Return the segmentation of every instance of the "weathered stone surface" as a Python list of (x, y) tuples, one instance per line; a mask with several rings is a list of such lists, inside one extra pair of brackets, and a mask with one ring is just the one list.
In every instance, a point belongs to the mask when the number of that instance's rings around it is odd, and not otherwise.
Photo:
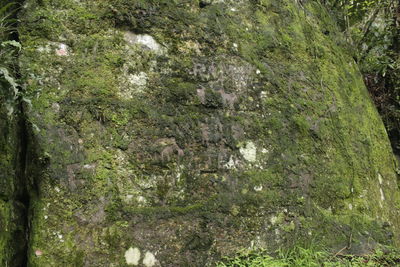
[(38, 195), (31, 198), (32, 218), (30, 231), (29, 266), (208, 266), (224, 255), (230, 255), (242, 248), (263, 248), (272, 251), (281, 245), (286, 247), (311, 240), (336, 252), (352, 242), (356, 253), (367, 253), (375, 243), (399, 242), (399, 196), (394, 161), (384, 128), (371, 102), (355, 63), (342, 47), (343, 42), (328, 14), (315, 2), (279, 0), (232, 1), (138, 0), (76, 1), (72, 0), (27, 0), (19, 36), (24, 46), (21, 66), (28, 96), (32, 101), (32, 107), (27, 114), (30, 130), (28, 180), (37, 187)]
[(7, 87), (0, 83), (0, 103), (3, 103), (0, 107), (0, 266), (20, 266), (25, 259), (26, 245), (26, 218), (27, 210), (23, 203), (24, 185), (21, 186), (21, 178), (23, 175), (21, 172), (21, 138), (17, 108), (7, 104)]

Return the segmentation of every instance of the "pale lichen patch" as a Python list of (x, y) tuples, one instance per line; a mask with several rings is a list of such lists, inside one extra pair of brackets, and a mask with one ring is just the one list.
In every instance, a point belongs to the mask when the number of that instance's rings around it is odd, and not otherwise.
[(127, 264), (130, 265), (135, 265), (135, 266), (139, 264), (139, 262), (141, 255), (140, 250), (138, 248), (134, 248), (130, 247), (125, 253), (125, 259)]
[(129, 75), (128, 80), (131, 85), (135, 86), (141, 91), (146, 87), (148, 78), (147, 74), (145, 72), (141, 72), (137, 74), (133, 74)]
[(382, 177), (380, 173), (378, 173), (378, 180), (380, 185), (384, 184), (383, 183), (383, 181)]
[(151, 267), (155, 265), (156, 265), (157, 261), (153, 253), (147, 251), (145, 254), (143, 261), (143, 265), (147, 267)]
[(120, 90), (119, 95), (121, 97), (126, 99), (130, 99), (134, 98), (135, 94), (143, 92), (146, 89), (148, 81), (148, 77), (147, 73), (143, 72), (138, 72), (140, 73), (126, 75), (123, 79), (123, 83), (127, 82), (127, 87)]
[(147, 34), (135, 34), (131, 32), (128, 31), (124, 33), (124, 38), (127, 43), (131, 45), (135, 45), (138, 44), (142, 46), (143, 47), (156, 52), (160, 52), (161, 50), (161, 45), (151, 36)]
[(224, 166), (225, 168), (230, 169), (234, 169), (236, 164), (232, 156), (231, 156), (229, 160)]
[(383, 188), (380, 188), (381, 200), (384, 201), (385, 199), (384, 193), (382, 189)]
[(259, 192), (263, 190), (263, 186), (261, 185), (257, 186), (255, 186), (254, 189), (256, 192)]
[(137, 202), (140, 203), (144, 204), (147, 203), (146, 198), (142, 196), (138, 196), (137, 198)]
[(252, 141), (248, 141), (244, 146), (240, 148), (240, 152), (245, 159), (250, 162), (255, 162), (256, 160), (256, 154), (257, 150), (255, 145)]

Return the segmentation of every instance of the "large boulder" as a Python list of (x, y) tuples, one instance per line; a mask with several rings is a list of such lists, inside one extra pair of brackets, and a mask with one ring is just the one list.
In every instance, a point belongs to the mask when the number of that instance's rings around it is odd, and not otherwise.
[(317, 1), (271, 0), (211, 0), (207, 1), (177, 0), (27, 0), (21, 15), (20, 38), (24, 48), (20, 63), (26, 96), (32, 105), (25, 105), (28, 164), (25, 177), (30, 192), (29, 266), (209, 266), (222, 257), (231, 255), (241, 249), (274, 249), (309, 243), (343, 253), (368, 253), (379, 244), (397, 244), (399, 240), (399, 194), (394, 160), (384, 127), (370, 99), (356, 64), (344, 47), (345, 43), (328, 13)]

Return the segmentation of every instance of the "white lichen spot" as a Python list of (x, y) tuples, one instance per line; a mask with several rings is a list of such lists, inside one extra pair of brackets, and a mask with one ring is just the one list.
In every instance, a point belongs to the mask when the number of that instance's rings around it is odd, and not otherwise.
[(383, 181), (382, 177), (380, 173), (378, 173), (378, 180), (380, 185), (384, 184), (383, 183)]
[(382, 188), (380, 188), (381, 200), (384, 201), (385, 201), (385, 198), (384, 193)]
[(254, 241), (253, 239), (250, 243), (250, 248), (253, 248), (254, 246)]
[(268, 94), (266, 91), (262, 91), (260, 94), (261, 99), (266, 99)]
[(250, 162), (255, 162), (256, 160), (256, 154), (257, 150), (255, 145), (253, 142), (249, 141), (244, 146), (240, 148), (240, 152), (245, 159)]
[(145, 265), (147, 267), (151, 267), (155, 265), (157, 261), (154, 255), (150, 252), (146, 252), (143, 260), (143, 265)]
[(262, 185), (258, 185), (260, 186), (255, 186), (254, 189), (257, 193), (258, 192), (262, 191), (263, 187)]
[(230, 169), (234, 169), (235, 167), (235, 161), (234, 161), (232, 156), (231, 156), (228, 162), (224, 165), (226, 167), (224, 168)]
[(47, 214), (46, 216), (45, 214), (44, 219), (47, 220), (48, 218)]
[(159, 43), (151, 36), (147, 34), (135, 34), (129, 31), (124, 33), (124, 38), (127, 43), (131, 45), (135, 45), (138, 44), (145, 48), (146, 48), (153, 51), (158, 52), (162, 49)]
[(261, 72), (258, 68), (256, 71), (256, 74), (260, 74)]
[(237, 43), (233, 43), (233, 47), (236, 48), (238, 48), (238, 44)]
[(145, 88), (147, 84), (148, 80), (148, 76), (145, 72), (141, 72), (137, 74), (130, 74), (128, 78), (128, 82), (135, 87), (135, 91), (143, 91)]
[(93, 164), (86, 164), (82, 167), (85, 169), (94, 169), (95, 167), (95, 165)]
[(134, 248), (130, 247), (125, 253), (125, 259), (127, 264), (130, 265), (135, 265), (135, 266), (139, 264), (139, 262), (141, 255), (140, 250), (138, 248)]
[(36, 131), (37, 133), (41, 132), (41, 131), (37, 125), (33, 123), (32, 122), (32, 126), (35, 132)]
[(138, 196), (137, 199), (138, 202), (141, 203), (145, 203), (146, 201), (145, 197), (141, 196)]

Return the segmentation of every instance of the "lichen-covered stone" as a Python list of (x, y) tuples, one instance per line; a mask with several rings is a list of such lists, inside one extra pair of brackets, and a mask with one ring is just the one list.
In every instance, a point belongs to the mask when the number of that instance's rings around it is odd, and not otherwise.
[(69, 0), (27, 0), (19, 30), (24, 49), (21, 59), (22, 74), (32, 106), (27, 114), (30, 130), (28, 180), (37, 186), (37, 194), (30, 199), (32, 213), (28, 254), (30, 266), (126, 266), (138, 264), (144, 266), (210, 266), (222, 256), (228, 256), (243, 248), (263, 248), (269, 251), (311, 241), (337, 252), (352, 243), (349, 253), (367, 253), (377, 244), (399, 244), (399, 195), (393, 156), (381, 121), (370, 100), (355, 62), (343, 47), (344, 42), (327, 12), (315, 1), (265, 0), (244, 1), (134, 0), (81, 1)]

